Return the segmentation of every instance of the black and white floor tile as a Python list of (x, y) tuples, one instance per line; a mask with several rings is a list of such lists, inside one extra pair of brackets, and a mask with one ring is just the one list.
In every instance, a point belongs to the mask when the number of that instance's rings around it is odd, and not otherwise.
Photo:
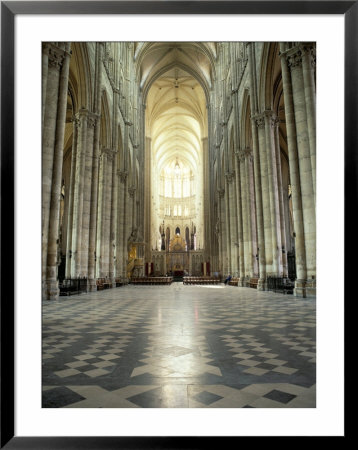
[(171, 286), (129, 286), (70, 297), (60, 297), (60, 301), (43, 303), (42, 376), (43, 396), (41, 405), (45, 408), (261, 408), (314, 408), (316, 404), (316, 299), (301, 299), (294, 296), (227, 286), (188, 286), (174, 282)]

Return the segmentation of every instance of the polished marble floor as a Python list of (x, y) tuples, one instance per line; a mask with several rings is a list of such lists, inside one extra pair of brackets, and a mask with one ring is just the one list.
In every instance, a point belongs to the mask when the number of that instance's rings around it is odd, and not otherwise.
[(316, 404), (316, 299), (300, 299), (293, 296), (230, 286), (189, 286), (174, 282), (171, 286), (128, 286), (71, 297), (60, 297), (60, 301), (43, 303), (42, 404), (44, 408), (301, 408), (314, 408)]

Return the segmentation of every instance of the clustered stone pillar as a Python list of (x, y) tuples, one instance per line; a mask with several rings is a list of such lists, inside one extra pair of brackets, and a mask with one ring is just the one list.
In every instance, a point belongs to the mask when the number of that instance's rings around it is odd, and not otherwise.
[(72, 234), (72, 243), (71, 274), (71, 278), (77, 278), (82, 276), (82, 233), (83, 211), (84, 178), (86, 151), (87, 125), (88, 111), (82, 108), (77, 115), (78, 125), (77, 147), (71, 151), (76, 151), (75, 183), (74, 187)]
[(231, 259), (230, 266), (230, 271), (231, 275), (237, 277), (238, 275), (238, 247), (237, 218), (237, 214), (235, 196), (235, 184), (234, 180), (235, 176), (235, 172), (231, 171), (226, 173), (226, 177), (228, 196), (229, 211), (228, 212), (230, 223), (230, 240), (231, 254), (230, 252)]
[(264, 232), (264, 249), (266, 273), (268, 275), (274, 274), (273, 273), (272, 230), (270, 196), (268, 173), (268, 166), (266, 146), (265, 123), (265, 116), (262, 114), (256, 117), (256, 123), (258, 127), (259, 153), (260, 165), (261, 183), (262, 205)]
[(284, 198), (283, 188), (282, 181), (281, 156), (280, 146), (279, 141), (279, 118), (275, 122), (275, 151), (276, 163), (277, 183), (278, 197), (279, 217), (281, 241), (282, 259), (282, 273), (285, 278), (288, 276), (287, 253), (287, 242), (285, 221)]
[(241, 186), (240, 163), (240, 155), (239, 151), (235, 151), (235, 163), (236, 191), (237, 213), (238, 228), (239, 262), (239, 286), (244, 286), (245, 269), (244, 264), (244, 251), (243, 228), (243, 214), (241, 192)]
[(255, 198), (252, 161), (253, 155), (252, 151), (248, 146), (245, 151), (245, 166), (247, 177), (247, 191), (248, 213), (248, 224), (249, 242), (250, 240), (248, 259), (249, 259), (249, 263), (248, 267), (249, 271), (249, 278), (253, 277), (257, 275), (256, 260), (257, 239), (256, 238), (257, 231), (256, 230), (256, 217)]
[(239, 156), (240, 160), (239, 164), (240, 168), (241, 194), (242, 209), (243, 221), (243, 266), (242, 283), (245, 287), (249, 280), (249, 248), (250, 244), (249, 239), (248, 219), (249, 215), (247, 193), (247, 176), (245, 164), (245, 154), (244, 150), (240, 150)]
[(127, 181), (127, 171), (118, 169), (117, 173), (119, 180), (118, 211), (118, 233), (117, 237), (118, 241), (117, 248), (117, 272), (123, 279), (127, 279), (126, 266), (125, 262), (128, 258), (127, 249), (127, 236), (125, 230), (126, 207), (127, 187), (126, 189)]
[(262, 189), (262, 181), (261, 172), (262, 170), (260, 158), (260, 143), (259, 136), (261, 136), (261, 146), (263, 143), (262, 129), (264, 126), (264, 119), (258, 115), (257, 81), (255, 76), (256, 72), (255, 43), (247, 43), (248, 52), (250, 87), (251, 129), (252, 134), (253, 156), (254, 169), (255, 177), (254, 176), (256, 202), (257, 234), (257, 247), (255, 255), (255, 258), (258, 258), (259, 268), (259, 278), (257, 288), (259, 290), (264, 290), (266, 281), (266, 264), (265, 241), (264, 203)]
[(272, 270), (271, 274), (275, 276), (282, 276), (282, 256), (281, 231), (279, 209), (278, 189), (276, 161), (275, 135), (274, 133), (276, 121), (276, 118), (271, 111), (265, 111), (265, 128), (266, 146), (267, 166), (268, 182), (271, 218), (272, 254)]
[(297, 277), (295, 285), (295, 295), (304, 296), (315, 295), (316, 281), (316, 229), (315, 206), (315, 136), (310, 124), (313, 119), (315, 103), (312, 72), (308, 73), (308, 56), (305, 47), (300, 46), (289, 48), (283, 43), (281, 47), (281, 61), (283, 84), (285, 99), (287, 132), (289, 159), (295, 233), (295, 242)]
[(42, 273), (43, 295), (46, 300), (56, 299), (59, 295), (57, 276), (59, 234), (59, 220), (64, 138), (64, 133), (67, 97), (70, 56), (70, 43), (57, 43), (57, 45), (51, 44), (43, 44), (43, 130), (42, 153)]
[(94, 114), (92, 115), (93, 119), (95, 118), (93, 137), (92, 173), (90, 214), (89, 231), (88, 258), (88, 287), (89, 291), (96, 291), (96, 264), (97, 260), (96, 249), (97, 227), (98, 190), (99, 176), (100, 143), (101, 113), (101, 97), (102, 75), (102, 69), (101, 71), (104, 47), (104, 43), (96, 43), (96, 57), (95, 78), (94, 101)]

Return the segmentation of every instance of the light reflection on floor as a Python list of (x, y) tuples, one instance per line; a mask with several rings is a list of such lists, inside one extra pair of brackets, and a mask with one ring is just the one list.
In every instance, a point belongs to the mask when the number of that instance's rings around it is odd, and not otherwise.
[(316, 399), (315, 389), (316, 369), (316, 310), (315, 299), (299, 299), (292, 296), (222, 285), (205, 285), (197, 286), (174, 283), (170, 286), (129, 286), (70, 297), (61, 297), (58, 302), (43, 303), (43, 408), (139, 408), (314, 408)]

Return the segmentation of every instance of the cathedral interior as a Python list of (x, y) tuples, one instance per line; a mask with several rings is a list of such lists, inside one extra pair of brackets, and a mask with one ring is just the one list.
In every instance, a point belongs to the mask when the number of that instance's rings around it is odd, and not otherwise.
[(43, 407), (114, 407), (121, 408), (144, 407), (252, 407), (315, 407), (316, 348), (315, 334), (316, 262), (316, 45), (309, 42), (47, 42), (42, 45), (42, 195)]

